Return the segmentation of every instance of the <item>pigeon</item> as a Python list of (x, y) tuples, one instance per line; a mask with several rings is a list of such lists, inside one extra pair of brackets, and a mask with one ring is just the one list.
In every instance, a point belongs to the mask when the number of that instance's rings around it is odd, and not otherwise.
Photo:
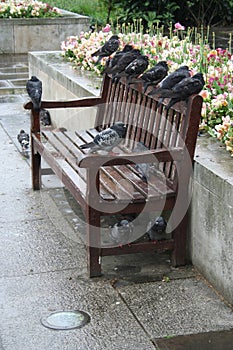
[(125, 219), (124, 219), (119, 222), (113, 225), (113, 227), (110, 227), (110, 235), (113, 241), (118, 244), (120, 245), (124, 245), (129, 243), (133, 233), (134, 227), (133, 223)]
[(200, 93), (203, 88), (205, 84), (204, 78), (202, 73), (197, 73), (191, 77), (186, 78), (182, 80), (177, 84), (170, 90), (165, 89), (161, 92), (160, 96), (163, 98), (170, 98), (170, 100), (166, 108), (167, 110), (171, 107), (176, 103), (183, 100), (187, 101), (188, 97), (194, 94), (196, 94)]
[(165, 220), (161, 215), (154, 220), (150, 221), (147, 226), (147, 235), (148, 235), (150, 240), (153, 241), (164, 239), (164, 236), (162, 235), (165, 231), (167, 226), (167, 222)]
[[(135, 165), (135, 169), (138, 171), (139, 175), (144, 182), (148, 182), (149, 177), (150, 169), (151, 164), (149, 163), (140, 163)], [(139, 142), (135, 148), (133, 150), (134, 153), (140, 153), (149, 149), (141, 142)]]
[(118, 82), (121, 77), (121, 73), (124, 72), (125, 68), (132, 62), (141, 55), (141, 53), (139, 49), (132, 49), (132, 50), (126, 53), (121, 57), (120, 58), (115, 66), (108, 71), (109, 74), (112, 74), (112, 81), (114, 82)]
[(51, 125), (51, 117), (49, 111), (43, 108), (40, 111), (40, 120), (42, 125), (46, 126)]
[(92, 142), (87, 143), (80, 146), (81, 149), (85, 149), (89, 148), (91, 153), (95, 152), (99, 150), (103, 150), (108, 152), (112, 151), (112, 149), (118, 145), (126, 135), (126, 131), (127, 127), (123, 124), (125, 123), (119, 121), (114, 124), (110, 127), (101, 131), (100, 133), (95, 136)]
[(18, 141), (20, 144), (22, 149), (22, 153), (26, 156), (28, 156), (29, 140), (29, 134), (26, 133), (25, 130), (21, 129), (18, 135), (17, 136)]
[(166, 61), (159, 61), (156, 65), (141, 75), (143, 76), (139, 77), (143, 80), (143, 92), (145, 93), (147, 89), (150, 85), (156, 86), (158, 84), (167, 76), (168, 72), (168, 65)]
[(91, 55), (92, 57), (97, 56), (98, 56), (98, 59), (96, 63), (99, 63), (103, 57), (108, 57), (116, 51), (119, 47), (120, 43), (119, 38), (117, 35), (112, 35), (109, 40), (105, 42), (106, 43)]
[(124, 54), (133, 50), (133, 46), (128, 44), (126, 44), (123, 49), (122, 51), (117, 51), (114, 55), (113, 57), (108, 59), (105, 66), (104, 73), (109, 73), (112, 68), (117, 64), (119, 60)]
[[(161, 81), (158, 88), (155, 87), (150, 93), (149, 91), (149, 95), (156, 95), (160, 96), (160, 95), (163, 91), (164, 90), (170, 90), (177, 84), (182, 80), (186, 78), (190, 77), (190, 72), (188, 66), (184, 65), (183, 65), (173, 72), (169, 74), (166, 78)], [(163, 99), (162, 97), (159, 101), (161, 105)]]
[(130, 63), (120, 75), (122, 76), (126, 76), (128, 85), (130, 85), (132, 82), (133, 84), (132, 79), (136, 78), (142, 74), (147, 68), (149, 63), (149, 59), (148, 56), (144, 55), (140, 55), (140, 56)]
[(38, 112), (40, 110), (42, 93), (42, 82), (35, 76), (31, 76), (31, 79), (27, 81), (26, 85), (26, 89), (29, 96), (31, 100), (33, 105), (33, 109)]

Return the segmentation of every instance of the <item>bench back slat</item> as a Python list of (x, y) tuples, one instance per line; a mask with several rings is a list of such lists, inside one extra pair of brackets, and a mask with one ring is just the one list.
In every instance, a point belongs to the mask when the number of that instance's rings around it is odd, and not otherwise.
[[(167, 148), (173, 146), (186, 146), (192, 160), (193, 158), (200, 119), (202, 102), (202, 97), (197, 95), (189, 98), (188, 103), (184, 102), (178, 103), (168, 110), (165, 108), (167, 100), (162, 104), (158, 105), (158, 98), (142, 93), (142, 83), (133, 84), (128, 87), (124, 77), (117, 83), (111, 83), (111, 77), (105, 74), (103, 80), (102, 99), (105, 98), (105, 103), (99, 106), (96, 117), (95, 125), (98, 131), (110, 126), (117, 121), (121, 120), (128, 125), (127, 133), (124, 145), (127, 148), (132, 150), (138, 142), (142, 142), (148, 149), (152, 149)], [(160, 168), (171, 182), (175, 182), (176, 173), (173, 162), (169, 162), (160, 164)]]

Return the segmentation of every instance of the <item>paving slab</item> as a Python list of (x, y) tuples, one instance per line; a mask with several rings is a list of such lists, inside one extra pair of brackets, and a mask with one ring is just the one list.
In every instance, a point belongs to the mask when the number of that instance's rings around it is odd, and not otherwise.
[(233, 312), (219, 297), (212, 288), (207, 285), (204, 280), (195, 278), (188, 278), (179, 280), (171, 280), (167, 282), (147, 283), (139, 285), (131, 285), (118, 288), (120, 294), (137, 319), (144, 327), (153, 339), (164, 337), (179, 335), (194, 334), (204, 332), (224, 330), (230, 330), (233, 326)]
[[(67, 236), (66, 232), (62, 233), (62, 229), (58, 231), (54, 225), (47, 219), (40, 220), (15, 222), (11, 223), (9, 222), (7, 226), (4, 224), (0, 224), (0, 237), (1, 235), (0, 246), (1, 251), (0, 260), (0, 275), (3, 277), (24, 275), (52, 271), (71, 269), (77, 268), (80, 272), (87, 274), (86, 265), (86, 250), (82, 242), (78, 241), (78, 237), (74, 240), (70, 240)], [(62, 227), (65, 231), (69, 229), (68, 225)]]
[[(116, 291), (104, 280), (91, 280), (80, 277), (79, 273), (72, 271), (61, 271), (57, 272), (13, 278), (0, 279), (0, 299), (5, 301), (1, 306), (0, 320), (1, 326), (2, 342), (5, 350), (85, 350), (89, 349), (102, 350), (119, 350), (128, 349), (151, 350), (156, 348), (145, 332)], [(40, 321), (42, 317), (46, 317), (54, 310), (81, 310), (87, 312), (92, 319), (84, 328), (62, 331), (55, 331), (44, 327)]]
[(157, 341), (158, 346), (158, 350), (198, 350), (202, 349), (207, 350), (232, 350), (233, 338), (233, 330), (228, 331), (212, 332), (203, 333), (185, 336), (172, 337), (169, 339), (161, 339)]

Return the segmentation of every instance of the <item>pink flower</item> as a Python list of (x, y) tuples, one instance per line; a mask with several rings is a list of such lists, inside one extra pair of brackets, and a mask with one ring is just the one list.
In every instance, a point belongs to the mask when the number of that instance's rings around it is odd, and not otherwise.
[(180, 30), (185, 30), (185, 27), (183, 26), (178, 22), (176, 23), (175, 23), (174, 27), (175, 25), (175, 31)]
[(107, 33), (111, 30), (111, 26), (108, 24), (101, 30), (106, 33)]

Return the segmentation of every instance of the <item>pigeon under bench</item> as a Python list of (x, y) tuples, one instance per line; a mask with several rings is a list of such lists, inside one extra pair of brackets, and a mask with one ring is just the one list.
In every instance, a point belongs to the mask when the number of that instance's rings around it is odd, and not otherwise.
[[(64, 101), (41, 101), (41, 108), (48, 109), (63, 109), (65, 114), (67, 108), (87, 108), (95, 106), (97, 110), (94, 128), (86, 130), (41, 129), (40, 125), (39, 110), (34, 110), (31, 102), (25, 103), (24, 108), (31, 111), (31, 144), (32, 152), (31, 163), (33, 190), (41, 190), (41, 176), (48, 174), (48, 169), (41, 169), (41, 156), (60, 179), (81, 207), (86, 221), (86, 226), (88, 269), (90, 277), (101, 276), (101, 258), (105, 256), (158, 251), (170, 251), (172, 266), (186, 265), (186, 240), (188, 225), (188, 217), (187, 212), (190, 201), (190, 184), (192, 177), (193, 158), (199, 126), (203, 98), (199, 95), (191, 95), (187, 101), (182, 101), (175, 104), (170, 108), (165, 108), (170, 100), (165, 98), (161, 104), (155, 96), (149, 96), (150, 88), (144, 94), (141, 82), (128, 85), (124, 77), (117, 82), (112, 82), (111, 76), (105, 74), (103, 78), (100, 96)], [(115, 243), (105, 246), (101, 238), (101, 228), (102, 217), (108, 217), (118, 215), (122, 218), (132, 218), (131, 235), (129, 241), (123, 244)], [(169, 238), (155, 241), (145, 238), (145, 231), (138, 229), (143, 214), (151, 212), (163, 214), (164, 210), (168, 212), (169, 216), (166, 230), (170, 231)], [(108, 138), (109, 127), (120, 121), (125, 125), (125, 132), (117, 136), (110, 131)], [(112, 138), (116, 137), (114, 148), (105, 146), (112, 142)], [(146, 174), (141, 173), (146, 168)], [(93, 141), (96, 146), (92, 149)], [(81, 117), (77, 112), (77, 118)], [(90, 146), (85, 147), (89, 142)]]

